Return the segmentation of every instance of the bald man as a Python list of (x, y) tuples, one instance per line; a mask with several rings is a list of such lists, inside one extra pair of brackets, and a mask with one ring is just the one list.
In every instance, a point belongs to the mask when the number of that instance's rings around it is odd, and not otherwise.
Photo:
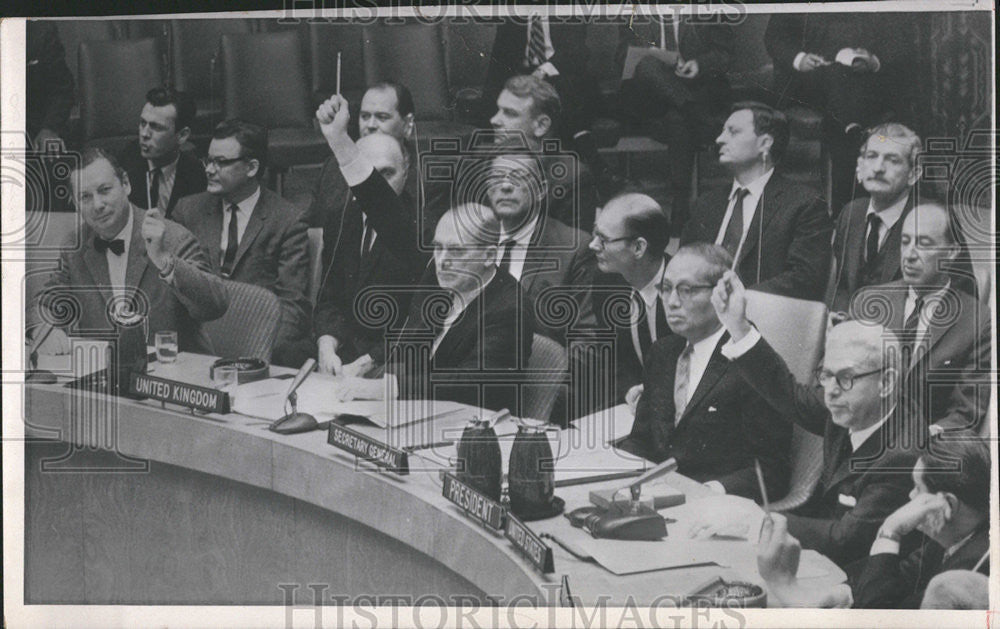
[[(353, 194), (345, 208), (333, 208), (324, 227), (324, 274), (314, 317), (319, 369), (325, 373), (356, 376), (365, 375), (374, 365), (384, 362), (386, 349), (384, 327), (366, 325), (366, 321), (359, 320), (355, 305), (358, 295), (366, 291), (380, 290), (397, 304), (397, 313), (406, 314), (410, 295), (398, 288), (417, 282), (427, 260), (414, 253), (416, 242), (408, 243), (402, 248), (393, 239), (394, 233), (386, 234), (370, 221), (366, 211), (373, 206), (380, 207), (386, 204)], [(356, 144), (357, 151), (371, 166), (371, 178), (378, 178), (381, 191), (394, 199), (406, 222), (417, 225), (417, 204), (405, 190), (409, 164), (400, 141), (389, 134), (373, 133), (360, 138)]]
[(915, 423), (903, 405), (897, 404), (900, 378), (899, 343), (895, 335), (883, 326), (855, 321), (844, 322), (832, 328), (827, 335), (823, 363), (817, 370), (818, 388), (799, 385), (784, 362), (746, 318), (746, 296), (744, 286), (734, 272), (728, 270), (712, 292), (712, 305), (732, 339), (721, 349), (747, 383), (783, 417), (824, 438), (824, 462), (820, 481), (808, 503), (788, 514), (788, 532), (800, 540), (803, 548), (815, 549), (841, 565), (866, 556), (884, 519), (905, 503), (913, 486), (910, 474), (920, 452), (900, 445), (914, 443), (916, 435), (906, 433)]
[[(594, 253), (600, 274), (595, 279), (594, 295), (595, 313), (599, 321), (599, 328), (616, 332), (614, 381), (615, 403), (623, 403), (630, 388), (642, 382), (644, 360), (652, 343), (670, 333), (659, 289), (669, 257), (664, 251), (669, 240), (670, 229), (668, 219), (657, 202), (645, 194), (625, 193), (608, 201), (597, 216), (589, 246)], [(612, 320), (612, 313), (625, 311), (608, 300), (615, 300), (620, 307), (628, 303), (628, 322)], [(610, 387), (609, 373), (598, 374), (606, 380), (600, 384)]]

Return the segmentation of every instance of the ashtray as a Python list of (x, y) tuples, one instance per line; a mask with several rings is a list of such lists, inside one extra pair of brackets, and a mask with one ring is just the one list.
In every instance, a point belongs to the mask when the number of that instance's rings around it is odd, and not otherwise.
[(262, 359), (249, 357), (240, 357), (238, 358), (225, 358), (215, 361), (210, 368), (210, 379), (214, 380), (214, 372), (217, 367), (226, 366), (235, 366), (237, 369), (237, 381), (239, 385), (264, 379), (269, 377), (269, 364)]
[(727, 581), (720, 577), (716, 577), (695, 590), (693, 594), (688, 595), (685, 600), (685, 605), (694, 607), (759, 608), (766, 608), (766, 594), (761, 586), (752, 583), (740, 581)]

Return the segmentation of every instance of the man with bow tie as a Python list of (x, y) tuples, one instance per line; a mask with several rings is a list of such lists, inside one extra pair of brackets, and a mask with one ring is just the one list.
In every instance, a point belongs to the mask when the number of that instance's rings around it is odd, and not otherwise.
[(788, 489), (791, 425), (759, 394), (752, 390), (739, 372), (721, 353), (730, 338), (709, 301), (714, 287), (732, 265), (732, 258), (722, 247), (704, 242), (681, 247), (668, 263), (659, 288), (664, 301), (666, 320), (673, 333), (654, 342), (645, 357), (643, 392), (639, 400), (631, 433), (617, 446), (655, 462), (676, 458), (679, 472), (704, 483), (716, 491), (761, 500), (753, 460), (760, 461), (769, 497), (781, 497)]
[[(110, 334), (116, 330), (110, 318), (110, 302), (127, 304), (148, 316), (148, 343), (152, 344), (155, 331), (177, 330), (180, 350), (211, 354), (211, 344), (199, 327), (201, 322), (214, 320), (224, 314), (229, 304), (224, 284), (211, 273), (209, 262), (194, 236), (186, 228), (163, 218), (159, 210), (143, 211), (133, 206), (128, 199), (131, 187), (127, 175), (114, 158), (99, 148), (84, 150), (79, 167), (71, 176), (74, 200), (84, 222), (78, 233), (71, 234), (61, 256), (60, 264), (43, 289), (38, 302), (43, 320), (54, 322), (67, 306), (74, 309), (72, 321), (58, 321), (71, 335)], [(68, 348), (65, 331), (56, 328), (38, 349), (39, 353), (60, 353)]]

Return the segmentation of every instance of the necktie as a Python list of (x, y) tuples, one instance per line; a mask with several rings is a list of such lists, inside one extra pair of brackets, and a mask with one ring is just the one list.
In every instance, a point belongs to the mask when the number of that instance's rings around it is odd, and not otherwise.
[(366, 220), (364, 228), (362, 247), (362, 254), (365, 255), (371, 251), (375, 236), (375, 232)]
[(650, 331), (646, 315), (646, 306), (639, 292), (633, 289), (633, 299), (635, 310), (635, 315), (634, 320), (637, 326), (637, 330), (642, 359), (644, 360), (648, 354), (648, 350), (653, 341)]
[(152, 209), (158, 207), (159, 203), (159, 190), (161, 171), (159, 168), (155, 168), (147, 172), (147, 193), (148, 191), (147, 201), (148, 205), (146, 209)]
[(528, 43), (527, 66), (530, 68), (534, 68), (542, 64), (546, 61), (545, 52), (545, 43), (544, 32), (540, 17), (536, 15), (530, 17), (529, 22), (529, 38)]
[(912, 362), (912, 356), (915, 349), (915, 345), (920, 315), (923, 305), (923, 296), (917, 296), (914, 302), (914, 308), (904, 323), (900, 340), (902, 345), (904, 371), (908, 371), (909, 367)]
[(679, 421), (685, 409), (688, 399), (688, 389), (690, 373), (690, 363), (693, 347), (689, 342), (678, 359), (676, 369), (674, 385), (675, 424)]
[(882, 221), (876, 213), (870, 213), (867, 218), (869, 232), (868, 234), (865, 253), (865, 263), (871, 263), (877, 255), (879, 247), (879, 228)]
[(225, 276), (231, 275), (238, 247), (238, 222), (237, 218), (238, 206), (234, 204), (229, 207), (230, 217), (228, 228), (228, 233), (227, 244), (222, 263), (221, 273)]
[(118, 256), (123, 255), (125, 246), (123, 239), (106, 240), (95, 235), (94, 244), (95, 250), (99, 253), (104, 254), (110, 249), (112, 253)]
[(735, 256), (743, 234), (743, 202), (745, 198), (749, 193), (749, 190), (741, 187), (736, 190), (735, 195), (735, 200), (729, 222), (723, 238), (722, 245), (731, 255)]
[(497, 269), (503, 272), (510, 273), (511, 259), (511, 252), (517, 241), (511, 239), (502, 243), (503, 251), (500, 263)]

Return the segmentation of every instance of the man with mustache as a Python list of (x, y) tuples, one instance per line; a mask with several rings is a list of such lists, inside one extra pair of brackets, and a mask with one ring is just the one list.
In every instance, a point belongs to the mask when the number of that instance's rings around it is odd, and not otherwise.
[(901, 277), (899, 264), (900, 234), (903, 220), (913, 208), (916, 191), (915, 185), (919, 176), (917, 159), (922, 148), (921, 138), (906, 126), (896, 123), (887, 123), (871, 128), (868, 133), (868, 138), (857, 159), (857, 178), (869, 195), (849, 202), (840, 212), (835, 229), (833, 245), (833, 269), (825, 301), (833, 312), (846, 311), (852, 296), (863, 287), (897, 280)]

